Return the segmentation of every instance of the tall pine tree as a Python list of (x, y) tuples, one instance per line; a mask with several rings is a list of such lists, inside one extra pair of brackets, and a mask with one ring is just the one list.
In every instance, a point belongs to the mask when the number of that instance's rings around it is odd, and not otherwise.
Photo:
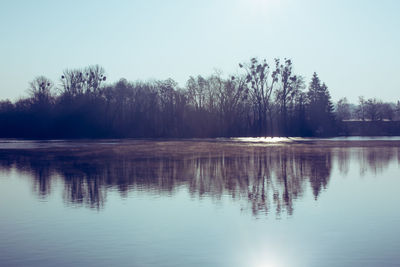
[(309, 87), (307, 94), (307, 117), (308, 125), (310, 130), (310, 134), (316, 136), (327, 136), (335, 134), (335, 128), (334, 107), (332, 103), (330, 94), (328, 88), (325, 83), (321, 83), (320, 79), (316, 73), (314, 73), (311, 81)]

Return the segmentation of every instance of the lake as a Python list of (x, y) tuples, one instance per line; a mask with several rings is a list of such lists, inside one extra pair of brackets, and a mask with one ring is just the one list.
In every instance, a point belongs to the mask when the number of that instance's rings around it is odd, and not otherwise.
[(322, 266), (400, 266), (400, 138), (389, 138), (313, 139), (291, 138), (250, 138), (171, 140), (53, 140), (49, 141), (19, 140), (0, 140), (0, 266), (247, 266), (251, 267)]

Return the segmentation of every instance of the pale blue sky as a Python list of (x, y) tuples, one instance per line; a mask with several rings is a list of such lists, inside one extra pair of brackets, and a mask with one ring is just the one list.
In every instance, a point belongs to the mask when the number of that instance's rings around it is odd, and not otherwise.
[(82, 67), (93, 64), (99, 64), (105, 68), (109, 81), (115, 81), (123, 77), (129, 80), (165, 79), (171, 77), (183, 86), (190, 75), (210, 75), (216, 67), (226, 74), (239, 72), (238, 63), (255, 56), (268, 59), (272, 62), (273, 57), (287, 57), (293, 59), (296, 72), (306, 77), (307, 83), (315, 70), (327, 84), (334, 100), (347, 96), (350, 101), (356, 102), (359, 95), (393, 101), (399, 100), (400, 42), (400, 1), (394, 0), (370, 0), (209, 0), (196, 1), (182, 0), (104, 1), (70, 1), (40, 0), (34, 1), (0, 1), (0, 99), (9, 98), (13, 100), (25, 95), (30, 80), (39, 75), (45, 75), (57, 83), (64, 68)]

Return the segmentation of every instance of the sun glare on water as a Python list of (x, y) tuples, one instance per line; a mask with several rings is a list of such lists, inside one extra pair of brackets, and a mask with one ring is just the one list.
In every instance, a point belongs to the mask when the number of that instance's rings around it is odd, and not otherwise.
[(254, 247), (253, 245), (249, 245), (244, 251), (241, 255), (241, 260), (243, 266), (256, 267), (285, 267), (294, 266), (291, 263), (293, 259), (296, 259), (296, 266), (306, 266), (302, 260), (295, 254), (291, 253), (286, 247), (278, 243), (273, 243), (276, 248), (271, 246), (256, 242)]
[(287, 267), (285, 266), (277, 261), (278, 260), (270, 259), (259, 259), (251, 264), (250, 266), (257, 267)]
[(256, 267), (282, 267), (274, 263), (260, 263), (253, 266)]
[(302, 139), (301, 138), (291, 137), (292, 138), (282, 137), (239, 137), (235, 138), (230, 138), (235, 141), (255, 143), (281, 143), (292, 142), (298, 140)]

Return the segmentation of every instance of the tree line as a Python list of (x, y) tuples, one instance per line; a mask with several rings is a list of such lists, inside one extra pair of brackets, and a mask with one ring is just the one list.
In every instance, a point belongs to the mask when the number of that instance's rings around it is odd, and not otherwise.
[(400, 101), (397, 101), (397, 103), (384, 102), (376, 98), (372, 98), (366, 99), (362, 96), (360, 96), (357, 105), (349, 103), (346, 97), (342, 98), (337, 102), (336, 107), (336, 115), (339, 121), (348, 120), (373, 121), (400, 121)]
[[(63, 72), (57, 85), (45, 76), (38, 76), (29, 85), (29, 96), (13, 102), (8, 100), (0, 101), (0, 137), (41, 138), (151, 138), (167, 137), (172, 138), (209, 137), (252, 136), (332, 136), (338, 133), (337, 121), (347, 119), (350, 105), (344, 100), (334, 108), (327, 85), (321, 81), (317, 73), (313, 74), (311, 81), (307, 84), (303, 77), (295, 73), (291, 59), (275, 59), (272, 64), (264, 60), (253, 58), (247, 62), (239, 64), (240, 73), (225, 78), (219, 71), (207, 77), (199, 75), (188, 79), (185, 86), (181, 88), (173, 79), (131, 82), (121, 78), (117, 83), (107, 84), (105, 70), (97, 65), (79, 69), (68, 69)], [(376, 115), (374, 119), (384, 117)]]

